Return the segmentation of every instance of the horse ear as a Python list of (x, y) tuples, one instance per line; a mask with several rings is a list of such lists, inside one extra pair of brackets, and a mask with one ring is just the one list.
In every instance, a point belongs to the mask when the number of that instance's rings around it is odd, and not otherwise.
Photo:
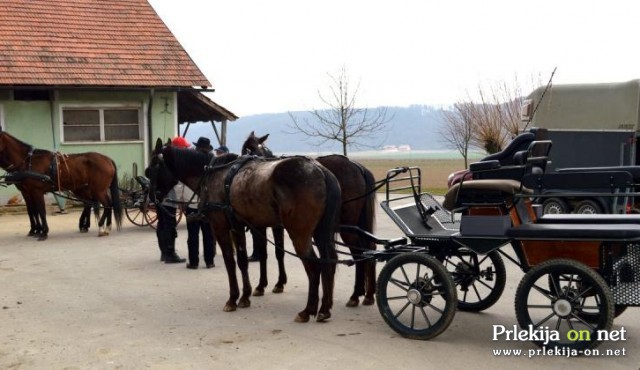
[(163, 145), (162, 143), (162, 139), (158, 138), (156, 141), (154, 152), (158, 153), (159, 152), (161, 151)]
[(255, 131), (253, 131), (249, 134), (249, 138), (254, 137), (255, 137)]
[(270, 134), (267, 134), (263, 136), (258, 139), (258, 140), (260, 144), (264, 143), (267, 139), (269, 135)]

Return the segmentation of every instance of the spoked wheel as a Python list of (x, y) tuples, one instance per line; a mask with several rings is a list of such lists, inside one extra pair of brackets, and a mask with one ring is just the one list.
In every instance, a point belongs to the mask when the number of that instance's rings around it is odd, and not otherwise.
[(141, 226), (147, 226), (148, 224), (143, 211), (143, 208), (139, 206), (140, 207), (135, 207), (125, 208), (125, 214), (128, 220), (134, 224), (134, 225)]
[(614, 308), (612, 293), (603, 278), (587, 266), (574, 260), (562, 259), (554, 259), (541, 264), (533, 268), (525, 274), (516, 291), (515, 307), (517, 319), (520, 327), (526, 330), (542, 330), (558, 333), (558, 337), (546, 344), (542, 341), (533, 341), (536, 345), (548, 348), (561, 347), (577, 350), (594, 348), (601, 343), (597, 339), (597, 330), (610, 330), (613, 324)]
[[(158, 218), (156, 204), (150, 203), (146, 208), (144, 215), (146, 221), (148, 225), (155, 229), (157, 228), (157, 222)], [(182, 219), (184, 212), (182, 208), (178, 207), (176, 210), (176, 225), (179, 224)]]
[(157, 220), (158, 220), (157, 210), (155, 204), (151, 203), (150, 202), (143, 212), (144, 214), (145, 219), (148, 225), (152, 227), (154, 229), (156, 229)]
[[(570, 275), (560, 274), (549, 274), (549, 288), (553, 287), (554, 281), (560, 281), (561, 285), (569, 282), (572, 277)], [(589, 312), (581, 312), (580, 317), (590, 322), (597, 322), (598, 316), (597, 314), (595, 315)], [(627, 306), (623, 305), (614, 304), (614, 318), (616, 318), (626, 311)], [(581, 297), (581, 304), (588, 303), (589, 296)], [(596, 295), (593, 299), (599, 304), (599, 299)], [(557, 280), (552, 280), (552, 276)]]
[(502, 258), (497, 251), (493, 251), (484, 256), (479, 256), (474, 252), (467, 250), (458, 250), (456, 253), (445, 258), (444, 265), (450, 273), (457, 289), (458, 303), (458, 309), (465, 311), (479, 312), (490, 307), (498, 301), (505, 288), (506, 280), (506, 270)]
[(395, 331), (405, 338), (427, 340), (435, 337), (442, 333), (450, 324), (455, 314), (457, 298), (455, 285), (450, 275), (439, 261), (431, 256), (419, 253), (403, 253), (393, 258), (384, 266), (379, 275), (377, 293), (376, 292), (378, 309), (386, 323)]

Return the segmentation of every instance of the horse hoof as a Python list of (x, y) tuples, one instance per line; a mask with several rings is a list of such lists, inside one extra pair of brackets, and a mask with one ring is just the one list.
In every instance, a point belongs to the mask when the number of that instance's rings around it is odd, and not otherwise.
[(238, 307), (242, 308), (246, 308), (250, 307), (251, 303), (249, 299), (240, 299), (240, 301), (238, 303)]
[(359, 299), (355, 298), (350, 298), (348, 302), (346, 303), (346, 307), (357, 307), (359, 304)]
[(87, 233), (89, 230), (85, 228), (81, 228), (80, 231), (80, 233)]
[(299, 313), (298, 313), (294, 321), (300, 323), (305, 323), (309, 321), (309, 314), (303, 311)]
[(264, 289), (262, 289), (256, 288), (252, 294), (252, 295), (257, 297), (260, 296), (264, 296)]
[(272, 292), (277, 294), (285, 292), (284, 291), (284, 287), (282, 286), (275, 286), (272, 291)]
[(42, 235), (38, 236), (38, 240), (37, 238), (38, 241), (42, 241), (46, 240), (48, 236), (45, 234), (40, 234)]
[(320, 312), (317, 316), (316, 321), (319, 322), (324, 322), (330, 318), (331, 316), (332, 315), (328, 312), (324, 313)]
[(223, 312), (232, 312), (236, 311), (237, 307), (236, 305), (226, 304), (223, 309)]
[(98, 236), (101, 237), (110, 235), (108, 233), (104, 232), (99, 232)]
[(369, 306), (374, 304), (375, 302), (375, 298), (371, 298), (365, 297), (362, 304), (366, 306)]

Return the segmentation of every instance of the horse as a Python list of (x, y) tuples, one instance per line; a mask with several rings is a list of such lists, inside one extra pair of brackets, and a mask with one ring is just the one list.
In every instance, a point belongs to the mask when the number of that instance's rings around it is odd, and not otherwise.
[[(150, 194), (157, 204), (179, 180), (199, 194), (201, 211), (207, 218), (220, 246), (229, 280), (230, 295), (223, 309), (226, 313), (250, 305), (251, 286), (248, 274), (248, 263), (244, 226), (269, 227), (280, 225), (288, 232), (297, 255), (301, 260), (307, 274), (309, 286), (306, 307), (296, 315), (295, 322), (307, 322), (311, 316), (316, 316), (316, 321), (321, 322), (330, 319), (333, 302), (333, 293), (337, 256), (333, 236), (340, 210), (341, 191), (335, 176), (314, 160), (306, 157), (295, 157), (272, 161), (253, 157), (228, 154), (216, 157), (194, 150), (166, 146), (158, 139), (145, 173), (150, 180)], [(235, 267), (234, 246), (243, 283), (242, 296), (239, 290)], [(319, 309), (319, 286), (322, 282), (323, 295)], [(319, 258), (315, 252), (312, 241), (314, 241), (319, 252)]]
[[(15, 184), (25, 200), (30, 220), (30, 229), (28, 235), (37, 237), (41, 241), (47, 239), (49, 230), (46, 218), (46, 210), (44, 198), (44, 193), (59, 191), (70, 191), (76, 197), (85, 202), (85, 208), (82, 215), (87, 214), (88, 204), (94, 205), (96, 219), (99, 215), (98, 203), (102, 205), (105, 209), (99, 221), (99, 236), (108, 235), (111, 229), (112, 217), (112, 211), (115, 218), (117, 229), (121, 229), (122, 213), (119, 196), (117, 169), (113, 160), (106, 156), (95, 152), (90, 152), (74, 154), (64, 154), (36, 148), (3, 131), (0, 135), (0, 167), (10, 174), (14, 174)], [(80, 228), (88, 223), (81, 218)]]
[[(341, 155), (326, 155), (315, 159), (335, 175), (340, 185), (342, 193), (342, 203), (340, 219), (340, 224), (354, 226), (373, 234), (375, 218), (375, 180), (373, 174), (362, 165)], [(376, 250), (376, 244), (351, 232), (341, 230), (340, 234), (343, 242), (348, 246), (355, 261), (356, 272), (355, 277), (354, 290), (346, 304), (347, 307), (358, 307), (360, 296), (364, 296), (363, 305), (371, 305), (375, 303), (376, 280), (376, 261), (369, 258), (358, 258), (366, 250)], [(270, 149), (264, 144), (270, 134), (258, 137), (252, 131), (242, 146), (241, 153), (245, 155), (254, 155), (267, 158), (275, 157)], [(283, 245), (276, 236), (276, 231), (274, 228), (275, 249), (282, 276), (284, 269), (284, 255), (281, 251)], [(260, 251), (266, 250), (266, 240), (254, 237), (254, 241), (262, 242), (261, 246), (253, 244)], [(266, 251), (261, 261), (261, 274), (263, 263), (266, 268)], [(283, 278), (286, 282), (286, 274)]]

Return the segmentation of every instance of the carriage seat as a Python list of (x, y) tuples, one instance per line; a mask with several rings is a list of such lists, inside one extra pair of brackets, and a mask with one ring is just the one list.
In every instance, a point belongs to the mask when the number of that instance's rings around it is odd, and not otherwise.
[(623, 214), (547, 214), (538, 218), (536, 222), (540, 224), (617, 224), (640, 224), (640, 215), (635, 214), (631, 215)]
[(528, 189), (522, 188), (519, 181), (507, 179), (496, 179), (492, 180), (470, 180), (459, 183), (450, 188), (446, 194), (442, 207), (450, 211), (455, 209), (467, 206), (494, 206), (503, 205), (513, 199), (516, 194), (525, 193), (531, 193)]
[(605, 224), (594, 224), (590, 223), (578, 224), (551, 224), (529, 223), (513, 227), (506, 231), (506, 236), (511, 238), (518, 239), (550, 240), (554, 239), (569, 240), (573, 239), (582, 240), (614, 240), (618, 241), (625, 240), (640, 240), (640, 225), (636, 224), (609, 223)]

